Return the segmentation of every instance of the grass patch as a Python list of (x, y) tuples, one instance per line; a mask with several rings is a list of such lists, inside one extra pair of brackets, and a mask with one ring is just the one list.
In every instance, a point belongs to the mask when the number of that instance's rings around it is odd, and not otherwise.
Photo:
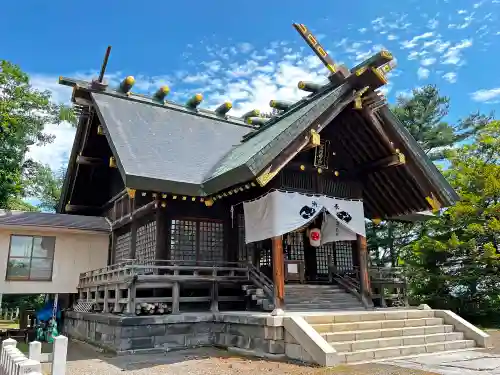
[(19, 328), (19, 324), (11, 321), (0, 320), (0, 330), (11, 329), (17, 329)]
[[(17, 348), (22, 352), (26, 354), (29, 352), (29, 344), (22, 342), (20, 342), (17, 344)], [(53, 345), (48, 343), (44, 343), (46, 342), (42, 343), (42, 353), (51, 353), (53, 348)]]

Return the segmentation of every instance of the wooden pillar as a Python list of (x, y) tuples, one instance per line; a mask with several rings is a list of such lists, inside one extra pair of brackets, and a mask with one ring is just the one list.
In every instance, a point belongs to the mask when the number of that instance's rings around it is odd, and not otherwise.
[(138, 225), (137, 218), (132, 215), (134, 211), (135, 207), (135, 199), (129, 195), (129, 212), (132, 216), (130, 227), (130, 251), (129, 258), (131, 259), (135, 259), (136, 257), (137, 234)]
[(170, 260), (171, 258), (169, 251), (170, 247), (168, 245), (168, 221), (166, 209), (159, 205), (156, 210), (156, 254), (155, 259), (160, 260)]
[(274, 294), (274, 310), (271, 315), (279, 315), (283, 314), (284, 302), (284, 260), (283, 247), (282, 236), (277, 236), (272, 238), (272, 258), (273, 272)]
[(370, 305), (372, 304), (371, 297), (371, 288), (369, 276), (368, 271), (368, 255), (366, 237), (357, 234), (357, 241), (356, 239), (358, 258), (359, 262), (360, 276), (360, 291), (362, 296)]

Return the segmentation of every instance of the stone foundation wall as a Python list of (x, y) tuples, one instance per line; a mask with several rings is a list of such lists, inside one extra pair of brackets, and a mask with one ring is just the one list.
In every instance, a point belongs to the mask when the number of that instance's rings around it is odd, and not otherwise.
[(202, 346), (218, 346), (229, 349), (234, 348), (250, 351), (258, 355), (285, 355), (285, 347), (283, 318), (262, 314), (212, 313), (185, 314), (143, 317), (127, 317), (108, 314), (66, 312), (64, 323), (64, 332), (68, 337), (86, 342), (117, 354), (125, 354), (147, 352), (162, 352)]

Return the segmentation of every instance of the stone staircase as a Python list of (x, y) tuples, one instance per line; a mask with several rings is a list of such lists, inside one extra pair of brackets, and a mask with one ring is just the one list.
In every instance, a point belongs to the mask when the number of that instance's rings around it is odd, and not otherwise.
[(257, 287), (252, 284), (248, 284), (246, 285), (242, 285), (242, 288), (245, 293), (248, 300), (248, 304), (250, 308), (253, 306), (258, 308), (260, 310), (267, 311), (271, 311), (274, 309), (274, 305), (272, 301), (266, 296), (263, 289)]
[(386, 358), (392, 358), (447, 351), (453, 351), (472, 348), (476, 346), (476, 341), (465, 339), (464, 333), (455, 331), (453, 325), (444, 323), (443, 318), (435, 317), (435, 310), (399, 310), (382, 312), (381, 310), (357, 314), (355, 313), (319, 315), (307, 316), (303, 318), (336, 350), (341, 363), (353, 363), (378, 360)]
[(303, 311), (312, 310), (327, 311), (350, 310), (365, 310), (364, 305), (353, 295), (346, 292), (337, 285), (289, 284), (285, 286), (285, 303), (287, 311)]

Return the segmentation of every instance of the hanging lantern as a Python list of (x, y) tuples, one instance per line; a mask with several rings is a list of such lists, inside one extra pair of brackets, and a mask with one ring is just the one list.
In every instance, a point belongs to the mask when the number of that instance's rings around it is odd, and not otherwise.
[(321, 244), (321, 233), (320, 229), (316, 228), (312, 228), (309, 232), (309, 237), (310, 245), (314, 247), (319, 247)]

